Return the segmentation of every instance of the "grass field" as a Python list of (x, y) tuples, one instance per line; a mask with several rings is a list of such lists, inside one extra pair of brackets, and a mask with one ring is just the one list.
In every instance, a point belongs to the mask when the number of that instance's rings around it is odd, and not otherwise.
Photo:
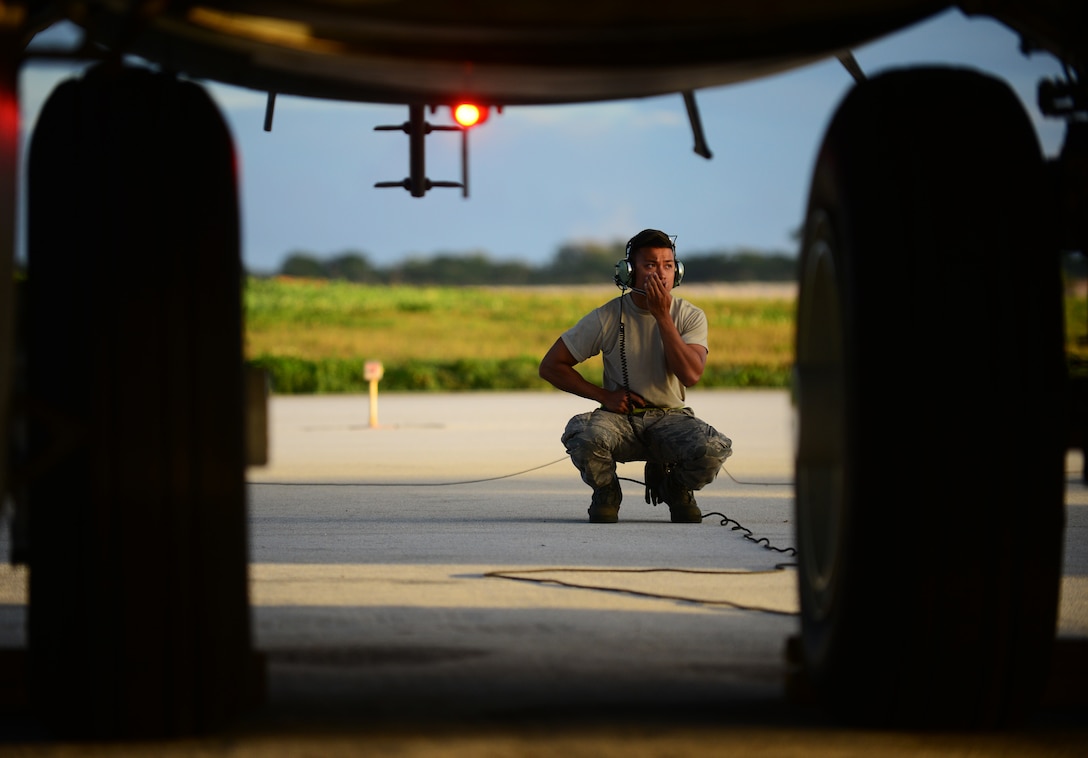
[[(379, 360), (385, 367), (382, 390), (546, 389), (547, 385), (536, 376), (538, 362), (560, 333), (593, 308), (618, 294), (616, 287), (468, 288), (375, 287), (325, 280), (249, 279), (245, 295), (247, 360), (271, 371), (274, 391), (282, 393), (365, 392), (362, 367), (366, 360)], [(676, 292), (705, 310), (710, 325), (710, 354), (701, 387), (787, 386), (792, 360), (795, 299), (787, 287), (754, 296), (736, 288), (688, 287)], [(601, 367), (599, 357), (583, 365), (585, 376), (599, 380)]]
[[(326, 280), (250, 278), (245, 295), (247, 360), (270, 371), (275, 393), (326, 393), (367, 392), (362, 367), (368, 359), (383, 362), (382, 390), (496, 390), (549, 388), (537, 375), (539, 360), (558, 336), (585, 313), (619, 293), (614, 286), (521, 288), (369, 286)], [(710, 352), (701, 387), (787, 387), (792, 367), (796, 300), (791, 286), (685, 286), (675, 293), (703, 308), (709, 320)], [(1074, 372), (1088, 372), (1088, 299), (1082, 293), (1066, 298), (1066, 344)], [(579, 367), (589, 379), (600, 382), (601, 364), (598, 357)]]

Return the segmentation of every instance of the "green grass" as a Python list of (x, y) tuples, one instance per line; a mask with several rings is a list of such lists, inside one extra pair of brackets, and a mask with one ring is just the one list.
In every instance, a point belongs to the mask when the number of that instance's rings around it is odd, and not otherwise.
[[(370, 286), (325, 280), (250, 278), (245, 291), (247, 360), (270, 371), (276, 393), (359, 393), (368, 390), (362, 369), (366, 360), (380, 360), (385, 367), (382, 390), (478, 390), (549, 389), (537, 375), (539, 360), (560, 333), (591, 309), (617, 294), (614, 287), (518, 288)], [(796, 301), (791, 298), (738, 298), (706, 294), (694, 288), (678, 293), (706, 311), (710, 328), (710, 355), (700, 387), (787, 387), (792, 367)], [(1088, 300), (1082, 295), (1065, 298), (1067, 352), (1075, 374), (1088, 374)], [(586, 377), (599, 383), (602, 371), (599, 357), (579, 366)]]
[(1070, 375), (1079, 379), (1088, 378), (1088, 299), (1082, 295), (1076, 296), (1067, 293), (1065, 300), (1066, 352), (1069, 359)]
[[(376, 359), (384, 364), (382, 390), (471, 390), (548, 389), (536, 374), (540, 359), (559, 335), (591, 309), (617, 294), (616, 288), (519, 288), (371, 286), (324, 280), (250, 278), (245, 291), (247, 360), (270, 371), (274, 390), (279, 393), (364, 393), (363, 363)], [(738, 299), (702, 296), (695, 291), (683, 294), (706, 311), (710, 327), (710, 356), (701, 387), (787, 387), (792, 364), (794, 305), (792, 298)], [(599, 357), (579, 367), (588, 378), (599, 383), (602, 371)]]

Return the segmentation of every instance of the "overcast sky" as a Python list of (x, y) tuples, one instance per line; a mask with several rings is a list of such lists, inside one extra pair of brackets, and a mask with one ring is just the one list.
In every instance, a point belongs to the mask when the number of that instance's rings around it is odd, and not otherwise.
[[(696, 93), (712, 160), (697, 157), (681, 95), (603, 104), (507, 108), (470, 134), (470, 198), (455, 189), (436, 189), (417, 199), (402, 189), (375, 189), (376, 181), (402, 181), (408, 174), (407, 136), (400, 132), (374, 132), (374, 126), (405, 122), (407, 108), (278, 97), (272, 133), (263, 131), (265, 94), (214, 84), (209, 88), (226, 115), (240, 153), (244, 263), (251, 272), (275, 271), (289, 253), (301, 250), (325, 259), (346, 252), (364, 253), (376, 266), (439, 253), (486, 252), (493, 260), (549, 261), (561, 244), (573, 241), (624, 241), (642, 228), (655, 227), (677, 235), (678, 253), (682, 254), (748, 247), (793, 254), (814, 158), (828, 120), (853, 80), (837, 61), (831, 60), (771, 78)], [(1017, 37), (998, 23), (950, 12), (853, 52), (868, 75), (887, 67), (923, 63), (960, 63), (996, 74), (1012, 85), (1035, 120), (1043, 149), (1051, 155), (1060, 147), (1061, 123), (1042, 119), (1034, 105), (1038, 78), (1057, 75), (1061, 67), (1047, 54), (1021, 55)], [(34, 63), (25, 67), (22, 79), (23, 125), (28, 130), (53, 85), (71, 73), (55, 64)], [(460, 180), (460, 142), (456, 133), (437, 133), (427, 138), (427, 175), (433, 180)], [(446, 120), (442, 110), (428, 119), (437, 124)]]

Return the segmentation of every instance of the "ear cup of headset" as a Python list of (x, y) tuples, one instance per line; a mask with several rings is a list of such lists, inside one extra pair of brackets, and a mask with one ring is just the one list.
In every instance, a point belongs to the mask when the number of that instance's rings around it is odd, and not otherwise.
[(673, 287), (676, 287), (680, 285), (683, 279), (685, 271), (684, 264), (679, 260), (675, 260), (675, 273)]
[(633, 287), (634, 273), (633, 268), (629, 260), (625, 258), (617, 262), (615, 266), (614, 282), (619, 286), (629, 288)]

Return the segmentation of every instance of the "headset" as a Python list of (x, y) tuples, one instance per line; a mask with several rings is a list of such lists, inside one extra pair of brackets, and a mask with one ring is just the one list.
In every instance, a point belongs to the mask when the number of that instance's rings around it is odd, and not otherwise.
[(674, 251), (675, 269), (673, 288), (681, 284), (684, 274), (684, 264), (675, 257), (676, 248), (675, 244), (676, 236), (666, 234), (660, 230), (646, 229), (634, 236), (627, 243), (624, 258), (615, 264), (614, 283), (623, 290), (629, 289), (645, 296), (645, 291), (633, 287), (634, 277), (634, 267), (631, 259), (632, 249), (640, 249), (644, 247), (669, 247)]

